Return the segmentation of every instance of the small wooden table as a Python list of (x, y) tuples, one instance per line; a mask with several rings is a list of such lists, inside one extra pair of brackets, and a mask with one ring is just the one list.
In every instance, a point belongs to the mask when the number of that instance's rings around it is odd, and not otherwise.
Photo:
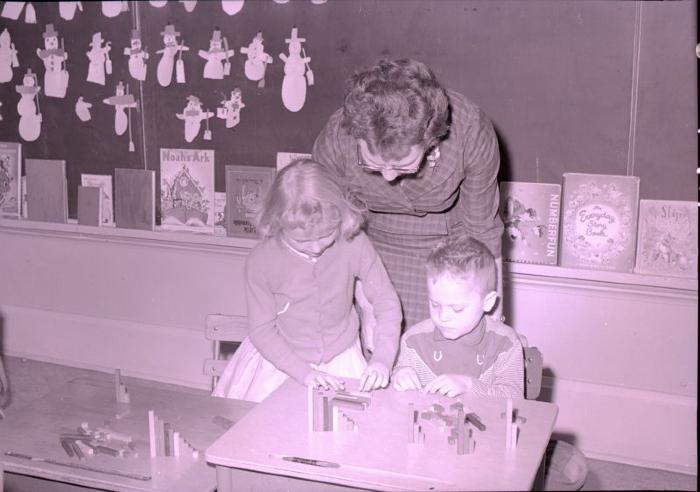
[[(213, 419), (218, 416), (235, 423), (253, 407), (254, 403), (150, 387), (134, 383), (126, 384), (131, 403), (117, 403), (114, 382), (96, 378), (80, 377), (66, 383), (45, 396), (27, 404), (23, 411), (0, 421), (0, 469), (10, 472), (107, 490), (137, 492), (152, 491), (175, 492), (213, 491), (216, 485), (216, 474), (214, 468), (206, 463), (202, 452), (227, 429)], [(59, 435), (67, 433), (75, 433), (84, 421), (92, 429), (102, 427), (131, 437), (137, 456), (118, 457), (101, 454), (87, 457), (83, 460), (68, 456), (59, 441)], [(191, 456), (151, 458), (149, 444), (148, 410), (154, 410), (159, 417), (168, 422), (201, 454), (198, 460)]]
[[(307, 390), (290, 379), (218, 439), (206, 450), (206, 459), (217, 466), (217, 492), (237, 490), (345, 490), (349, 489), (442, 491), (447, 490), (528, 490), (532, 487), (559, 411), (554, 404), (525, 400), (512, 400), (517, 412), (520, 432), (516, 449), (506, 449), (506, 428), (504, 416), (508, 400), (501, 398), (479, 398), (468, 396), (458, 399), (423, 394), (416, 391), (400, 392), (390, 389), (372, 392), (368, 410), (350, 413), (360, 429), (356, 432), (309, 432), (307, 421)], [(454, 446), (447, 445), (447, 433), (440, 435), (439, 427), (433, 426), (423, 444), (409, 444), (409, 403), (417, 410), (425, 410), (436, 402), (446, 408), (460, 400), (469, 411), (476, 413), (486, 427), (485, 431), (473, 430), (476, 443), (473, 453), (458, 455)], [(328, 462), (325, 466), (286, 461), (283, 457), (297, 457)], [(349, 380), (348, 389), (357, 388), (357, 382)]]

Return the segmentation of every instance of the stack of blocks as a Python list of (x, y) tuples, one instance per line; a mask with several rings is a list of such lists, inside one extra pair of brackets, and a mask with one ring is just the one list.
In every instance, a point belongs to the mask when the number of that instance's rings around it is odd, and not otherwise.
[(446, 414), (442, 405), (432, 404), (429, 410), (421, 412), (415, 409), (414, 403), (409, 404), (408, 413), (408, 444), (425, 444), (425, 426), (426, 422), (438, 427), (442, 434), (449, 428), (450, 432), (447, 440), (448, 446), (456, 445), (456, 451), (458, 455), (470, 454), (474, 452), (475, 446), (475, 441), (473, 437), (472, 422), (481, 430), (485, 429), (474, 413), (465, 414), (464, 405), (460, 402), (455, 402), (450, 407), (451, 414)]
[(184, 455), (190, 455), (195, 459), (199, 459), (199, 451), (193, 448), (185, 439), (180, 436), (179, 432), (174, 430), (170, 423), (164, 421), (157, 416), (153, 410), (149, 410), (148, 414), (149, 424), (149, 437), (150, 453), (151, 457), (161, 456), (178, 458)]
[(81, 460), (96, 454), (106, 454), (112, 456), (124, 457), (130, 455), (139, 456), (134, 450), (131, 436), (118, 433), (106, 428), (98, 428), (95, 430), (90, 429), (87, 422), (83, 422), (77, 430), (77, 433), (64, 433), (59, 436), (59, 440), (66, 453), (69, 457), (75, 456)]
[(359, 427), (356, 421), (346, 414), (346, 411), (364, 411), (369, 405), (372, 397), (367, 393), (316, 389), (308, 386), (307, 398), (308, 432), (330, 432), (346, 431), (359, 432)]
[(516, 447), (519, 429), (518, 423), (514, 418), (513, 402), (511, 398), (508, 398), (506, 404), (506, 411), (504, 416), (506, 421), (506, 440), (505, 445), (506, 449), (515, 449)]

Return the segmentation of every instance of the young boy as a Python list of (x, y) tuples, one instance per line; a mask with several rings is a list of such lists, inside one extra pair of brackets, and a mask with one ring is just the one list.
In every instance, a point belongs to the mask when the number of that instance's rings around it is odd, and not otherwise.
[(512, 328), (485, 315), (493, 308), (497, 300), (495, 259), (484, 244), (467, 236), (450, 237), (434, 249), (426, 261), (430, 318), (411, 326), (401, 338), (399, 356), (392, 377), (394, 387), (399, 390), (419, 389), (428, 393), (436, 393), (452, 397), (466, 392), (474, 394), (524, 398), (524, 367), (522, 346), (516, 333)]

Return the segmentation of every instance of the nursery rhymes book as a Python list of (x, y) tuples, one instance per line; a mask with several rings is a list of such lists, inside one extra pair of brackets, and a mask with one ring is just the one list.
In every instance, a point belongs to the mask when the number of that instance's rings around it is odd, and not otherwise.
[(184, 149), (175, 149), (161, 148), (160, 154), (161, 218), (161, 230), (181, 230), (196, 232), (213, 232), (214, 222), (214, 150)]
[(647, 200), (640, 200), (636, 263), (635, 268), (636, 273), (693, 278), (697, 278), (698, 270), (698, 204), (690, 201)]
[(553, 265), (557, 264), (561, 191), (561, 185), (546, 183), (512, 182), (501, 182), (499, 186), (501, 199), (499, 211), (505, 227), (503, 238), (503, 257), (506, 261)]
[(564, 173), (563, 178), (563, 191), (560, 250), (560, 265), (566, 267), (625, 272), (632, 272), (634, 267), (639, 185), (639, 178), (634, 176), (573, 173)]
[(255, 217), (260, 208), (275, 175), (275, 168), (237, 165), (226, 165), (226, 208), (225, 215), (227, 236), (257, 238), (257, 230), (254, 223)]
[(13, 142), (0, 142), (0, 214), (8, 216), (19, 217), (21, 208), (21, 168), (22, 164), (21, 151), (21, 144)]

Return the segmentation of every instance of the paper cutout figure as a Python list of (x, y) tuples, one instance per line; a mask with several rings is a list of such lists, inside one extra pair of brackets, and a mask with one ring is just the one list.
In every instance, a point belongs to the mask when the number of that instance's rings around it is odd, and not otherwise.
[(247, 59), (244, 66), (245, 76), (252, 81), (259, 81), (259, 87), (264, 87), (264, 78), (267, 64), (273, 63), (273, 58), (268, 54), (264, 50), (262, 31), (259, 31), (248, 46), (240, 48), (241, 53), (247, 54)]
[(185, 127), (184, 131), (185, 135), (185, 140), (188, 142), (192, 142), (200, 132), (202, 119), (203, 121), (215, 115), (211, 112), (202, 110), (202, 104), (198, 97), (191, 95), (187, 97), (188, 102), (182, 113), (177, 113), (176, 115), (178, 119), (185, 121)]
[(310, 57), (302, 56), (302, 47), (301, 43), (307, 39), (298, 37), (298, 29), (295, 25), (292, 30), (290, 38), (284, 39), (289, 46), (289, 57), (283, 53), (278, 55), (285, 63), (284, 70), (285, 74), (282, 85), (281, 93), (284, 106), (290, 111), (295, 112), (299, 111), (305, 104), (307, 80), (305, 76), (306, 69), (311, 59)]
[(182, 45), (177, 43), (177, 37), (181, 34), (175, 30), (174, 25), (168, 23), (161, 35), (163, 36), (164, 48), (155, 52), (158, 54), (163, 54), (157, 66), (157, 76), (159, 84), (164, 87), (169, 86), (172, 80), (175, 54), (179, 54), (180, 58), (177, 62), (182, 62), (181, 55), (182, 51), (189, 51), (189, 47), (185, 46), (183, 41)]
[(11, 41), (11, 37), (9, 32), (6, 27), (0, 34), (0, 83), (9, 82), (13, 77), (13, 69), (19, 66), (17, 54), (18, 52), (15, 48), (14, 44)]
[(8, 18), (14, 20), (18, 20), (24, 7), (26, 2), (6, 1), (3, 6), (2, 12), (0, 14), (3, 18)]
[(115, 95), (102, 100), (106, 104), (113, 105), (115, 108), (115, 115), (114, 126), (116, 134), (120, 136), (124, 134), (128, 127), (128, 120), (126, 112), (126, 108), (135, 108), (137, 105), (136, 101), (133, 95), (128, 93), (122, 81), (120, 81), (115, 90)]
[(232, 49), (228, 49), (228, 43), (226, 38), (221, 36), (221, 31), (216, 27), (211, 37), (208, 51), (199, 50), (199, 56), (207, 60), (204, 67), (203, 73), (203, 77), (207, 79), (223, 79), (224, 75), (230, 73), (230, 63), (229, 59), (234, 56), (235, 51)]
[(134, 29), (131, 36), (130, 47), (124, 48), (124, 54), (129, 56), (129, 61), (128, 63), (130, 75), (136, 80), (143, 81), (146, 79), (147, 71), (147, 66), (145, 62), (149, 57), (148, 53), (144, 48), (143, 50), (139, 31)]
[(236, 88), (231, 91), (230, 99), (221, 101), (222, 106), (217, 108), (217, 117), (226, 120), (226, 128), (234, 128), (240, 121), (240, 110), (246, 106), (242, 101), (242, 94), (240, 88)]
[(197, 2), (197, 0), (180, 0), (180, 1), (184, 6), (185, 10), (189, 13), (193, 11), (196, 6)]
[(160, 8), (164, 7), (167, 3), (167, 0), (150, 0), (149, 2), (153, 7)]
[(102, 14), (107, 17), (112, 18), (118, 16), (121, 12), (125, 10), (124, 5), (125, 2), (119, 1), (109, 0), (111, 1), (102, 1)]
[(90, 108), (93, 107), (91, 103), (84, 101), (81, 95), (76, 102), (75, 107), (75, 111), (78, 118), (83, 122), (88, 122), (91, 118)]
[(244, 4), (244, 0), (222, 0), (222, 8), (227, 15), (231, 16), (236, 14), (242, 9)]
[(91, 50), (86, 54), (90, 61), (88, 70), (87, 81), (101, 85), (105, 85), (105, 72), (111, 73), (111, 69), (108, 54), (111, 49), (111, 42), (107, 41), (103, 47), (102, 44), (103, 40), (100, 31), (93, 34), (90, 44)]
[[(63, 48), (58, 49), (58, 34), (54, 29), (53, 24), (47, 24), (43, 34), (45, 50), (37, 49), (37, 55), (43, 60), (45, 68), (44, 81), (45, 96), (61, 98), (65, 97), (66, 92), (69, 79), (69, 75), (65, 67), (65, 63), (68, 57), (68, 55)], [(63, 46), (63, 38), (60, 45)]]
[(38, 84), (36, 75), (29, 68), (23, 78), (23, 85), (16, 86), (16, 90), (21, 96), (17, 106), (17, 110), (20, 117), (18, 128), (20, 136), (27, 141), (34, 141), (40, 136), (42, 117), (38, 104), (38, 95), (41, 89)]
[(59, 13), (61, 17), (66, 20), (72, 20), (75, 14), (76, 8), (82, 12), (83, 10), (82, 3), (79, 1), (59, 1)]

